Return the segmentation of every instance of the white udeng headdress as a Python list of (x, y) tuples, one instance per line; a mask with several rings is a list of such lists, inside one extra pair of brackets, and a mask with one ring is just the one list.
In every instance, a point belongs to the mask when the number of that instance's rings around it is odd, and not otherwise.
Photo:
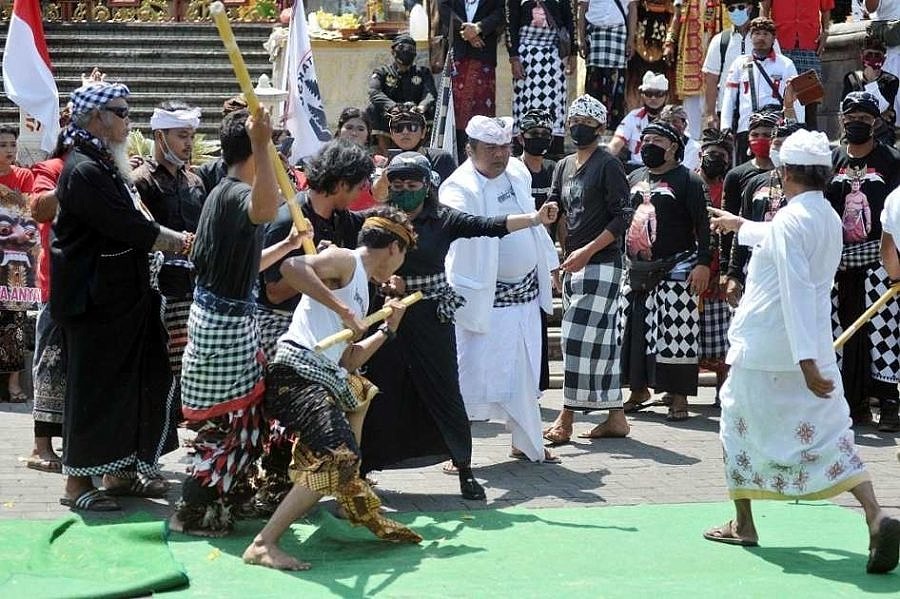
[(787, 165), (804, 166), (833, 166), (832, 159), (832, 154), (828, 139), (825, 133), (817, 131), (810, 131), (801, 129), (787, 137), (782, 144), (779, 155), (782, 163)]
[(502, 145), (511, 143), (513, 132), (513, 119), (510, 117), (488, 117), (480, 115), (476, 115), (471, 118), (468, 123), (465, 130), (468, 137), (489, 144)]
[(198, 106), (190, 109), (184, 110), (167, 111), (160, 108), (155, 108), (150, 120), (150, 126), (151, 130), (160, 130), (185, 128), (198, 129), (200, 124), (201, 110)]

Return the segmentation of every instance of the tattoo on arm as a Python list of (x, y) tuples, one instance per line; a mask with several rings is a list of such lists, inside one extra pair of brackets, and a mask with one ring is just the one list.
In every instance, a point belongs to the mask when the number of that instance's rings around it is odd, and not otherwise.
[(179, 252), (182, 250), (184, 241), (184, 234), (161, 226), (159, 233), (153, 245), (152, 250), (157, 250), (167, 252)]

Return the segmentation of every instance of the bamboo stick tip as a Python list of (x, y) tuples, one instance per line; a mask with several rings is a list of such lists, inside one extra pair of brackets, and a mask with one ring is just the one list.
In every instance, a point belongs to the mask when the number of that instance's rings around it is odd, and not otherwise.
[(210, 4), (209, 10), (211, 17), (225, 12), (225, 8), (223, 2), (217, 1)]

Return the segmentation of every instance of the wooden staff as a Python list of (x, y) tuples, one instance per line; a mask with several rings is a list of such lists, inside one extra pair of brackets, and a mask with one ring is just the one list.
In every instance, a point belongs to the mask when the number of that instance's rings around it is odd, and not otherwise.
[(839, 349), (860, 329), (884, 307), (900, 290), (900, 282), (892, 286), (868, 309), (846, 330), (834, 341), (833, 347), (835, 350)]
[[(228, 54), (238, 83), (247, 103), (249, 111), (254, 114), (260, 109), (260, 103), (254, 91), (248, 70), (236, 42), (235, 37), (222, 2), (216, 1), (210, 5), (210, 14), (216, 24), (219, 34)], [(307, 222), (302, 213), (296, 199), (294, 190), (274, 145), (270, 140), (268, 147), (268, 151), (281, 192), (287, 202), (294, 225), (298, 231), (303, 232), (308, 230)], [(313, 240), (307, 237), (303, 239), (303, 250), (308, 255), (314, 255), (316, 251)]]
[[(336, 344), (352, 340), (354, 332), (348, 328), (325, 338), (316, 343), (314, 350), (317, 352), (321, 352)], [(389, 306), (386, 306), (376, 312), (364, 318), (363, 322), (369, 327), (389, 317), (393, 311)], [(418, 291), (402, 299), (401, 303), (408, 307), (423, 298), (422, 292)]]

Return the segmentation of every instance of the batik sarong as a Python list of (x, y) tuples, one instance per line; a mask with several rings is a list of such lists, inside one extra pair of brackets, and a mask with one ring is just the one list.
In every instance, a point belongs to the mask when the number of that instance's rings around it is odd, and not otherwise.
[(492, 117), (496, 115), (496, 88), (495, 67), (487, 63), (474, 58), (465, 58), (453, 61), (452, 88), (455, 122), (457, 128), (462, 129), (468, 123), (472, 116), (479, 115)]
[[(32, 373), (34, 392), (34, 400), (33, 417), (36, 422), (60, 426), (63, 421), (66, 387), (66, 375), (65, 346), (61, 328), (53, 321), (48, 304), (43, 306), (39, 314), (36, 327), (36, 341)], [(51, 436), (61, 435), (61, 427), (59, 432)]]
[(588, 264), (581, 271), (566, 274), (564, 280), (564, 310), (561, 333), (564, 368), (564, 408), (587, 411), (602, 409), (622, 408), (620, 359), (617, 326), (617, 315), (622, 267), (617, 263), (606, 264)]

